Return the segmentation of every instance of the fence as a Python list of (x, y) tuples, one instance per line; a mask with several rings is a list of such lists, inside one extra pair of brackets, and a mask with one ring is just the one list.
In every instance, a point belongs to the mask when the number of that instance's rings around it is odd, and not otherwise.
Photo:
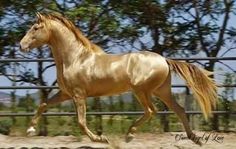
[[(223, 57), (219, 58), (213, 57), (208, 57), (206, 58), (173, 58), (171, 59), (178, 60), (182, 60), (190, 62), (203, 61), (212, 61), (216, 62), (223, 61), (236, 61), (236, 57)], [(88, 115), (140, 115), (144, 113), (141, 111), (135, 111), (123, 112), (125, 111), (120, 112), (116, 111), (118, 112), (87, 112)], [(55, 86), (0, 86), (0, 90), (9, 89), (56, 89), (59, 87)], [(2, 59), (1, 58), (0, 63), (13, 62), (53, 62), (53, 59), (51, 58), (47, 59)], [(0, 113), (0, 117), (25, 116), (31, 116), (35, 114), (33, 113)], [(42, 115), (47, 116), (66, 116), (75, 115), (75, 113), (73, 112), (63, 112), (57, 113), (59, 112), (55, 112), (53, 113), (45, 113)], [(231, 112), (227, 111), (213, 111), (213, 113), (218, 115), (221, 114), (231, 114), (236, 115), (236, 111)], [(171, 111), (160, 111), (156, 113), (159, 114), (163, 115), (167, 114), (173, 114), (173, 112)], [(192, 115), (196, 114), (200, 114), (203, 112), (199, 111), (186, 111), (186, 113)], [(236, 87), (236, 84), (232, 84), (230, 85), (219, 85), (219, 87)], [(173, 85), (172, 87), (178, 88), (181, 87), (186, 87), (186, 85)]]

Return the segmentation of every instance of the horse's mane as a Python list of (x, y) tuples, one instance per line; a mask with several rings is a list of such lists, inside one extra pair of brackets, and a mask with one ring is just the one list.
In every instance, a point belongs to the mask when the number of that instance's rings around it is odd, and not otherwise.
[(60, 15), (56, 14), (44, 14), (43, 16), (48, 19), (52, 20), (59, 21), (71, 31), (73, 32), (77, 39), (78, 40), (86, 47), (86, 49), (90, 50), (97, 53), (104, 53), (104, 51), (97, 45), (93, 43), (83, 35), (81, 31), (70, 21), (64, 17)]

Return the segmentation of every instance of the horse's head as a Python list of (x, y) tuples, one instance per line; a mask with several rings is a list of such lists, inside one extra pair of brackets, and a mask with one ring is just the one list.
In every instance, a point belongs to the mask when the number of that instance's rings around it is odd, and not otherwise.
[(50, 32), (47, 28), (46, 22), (47, 20), (47, 18), (39, 13), (37, 13), (37, 20), (36, 22), (29, 30), (20, 42), (20, 46), (22, 51), (26, 52), (34, 48), (36, 48), (48, 43), (50, 36)]

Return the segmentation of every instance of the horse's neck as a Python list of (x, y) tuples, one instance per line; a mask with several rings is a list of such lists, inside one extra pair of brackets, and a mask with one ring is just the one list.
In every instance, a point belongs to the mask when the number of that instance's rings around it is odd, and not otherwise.
[(57, 24), (53, 26), (57, 26), (52, 30), (52, 36), (50, 41), (50, 45), (52, 49), (52, 51), (56, 64), (59, 67), (65, 66), (66, 67), (70, 66), (75, 61), (79, 59), (81, 59), (82, 55), (84, 58), (85, 54), (89, 54), (85, 49), (85, 48), (82, 43), (77, 40), (74, 34), (61, 24)]
[[(58, 24), (55, 24), (55, 28), (51, 29), (51, 37), (49, 41), (49, 44), (51, 48), (52, 52), (56, 65), (57, 69), (57, 73), (58, 83), (62, 86), (64, 86), (63, 76), (63, 70), (68, 67), (70, 66), (76, 61), (80, 60), (82, 56), (85, 57), (86, 57), (84, 50), (85, 46), (84, 48), (83, 44), (78, 41), (77, 40), (73, 33), (66, 28), (62, 25)], [(85, 53), (87, 54), (89, 54), (89, 53)]]

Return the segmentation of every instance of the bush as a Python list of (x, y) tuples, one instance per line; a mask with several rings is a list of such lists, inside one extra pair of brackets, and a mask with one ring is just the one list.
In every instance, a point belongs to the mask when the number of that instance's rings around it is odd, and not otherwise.
[(12, 122), (9, 120), (1, 120), (0, 123), (0, 133), (6, 135), (8, 135), (10, 133), (10, 129), (12, 125)]

